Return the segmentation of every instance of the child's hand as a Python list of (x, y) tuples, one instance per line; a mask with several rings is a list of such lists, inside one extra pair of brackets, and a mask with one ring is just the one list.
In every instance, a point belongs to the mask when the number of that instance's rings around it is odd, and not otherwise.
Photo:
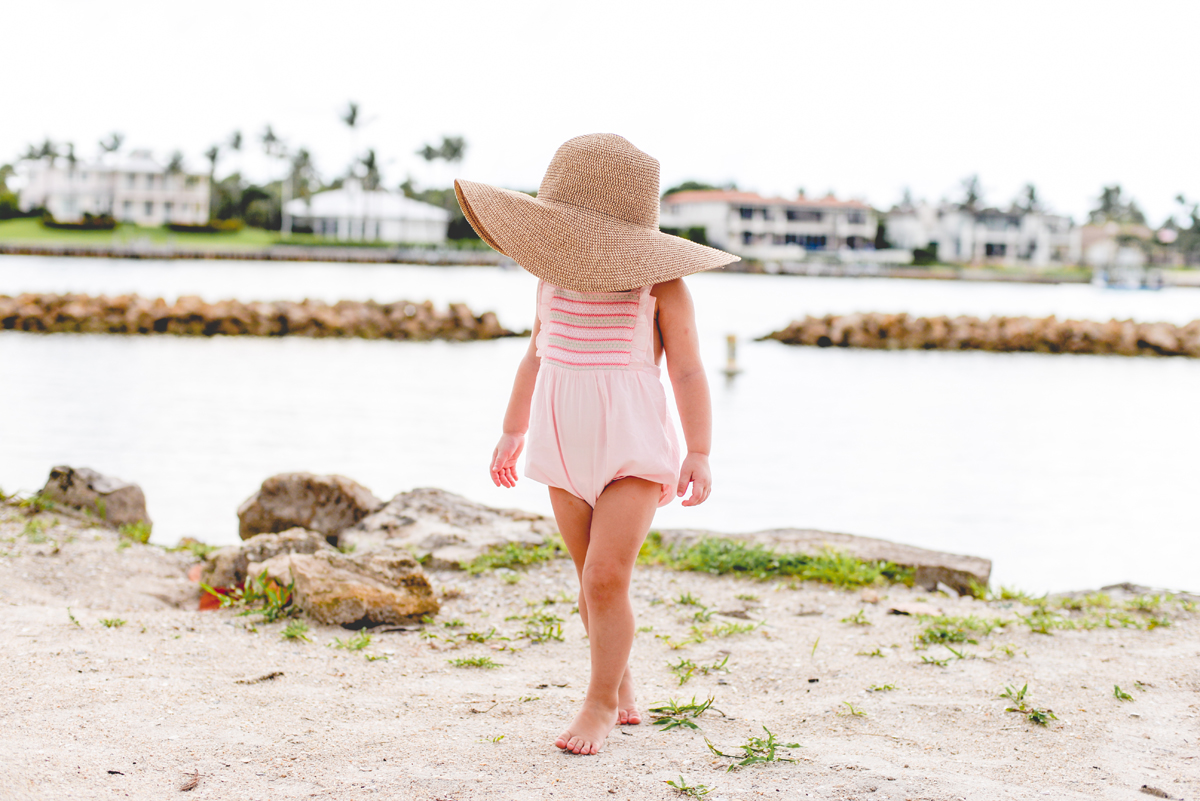
[(691, 496), (682, 502), (682, 506), (694, 506), (704, 502), (710, 494), (712, 481), (707, 454), (693, 453), (688, 453), (682, 464), (677, 490), (677, 496), (682, 497), (685, 493), (689, 484), (692, 485)]
[(495, 485), (511, 488), (515, 486), (518, 480), (518, 475), (516, 469), (517, 460), (523, 449), (524, 443), (524, 435), (506, 433), (502, 435), (498, 444), (493, 453), (490, 470), (492, 479)]

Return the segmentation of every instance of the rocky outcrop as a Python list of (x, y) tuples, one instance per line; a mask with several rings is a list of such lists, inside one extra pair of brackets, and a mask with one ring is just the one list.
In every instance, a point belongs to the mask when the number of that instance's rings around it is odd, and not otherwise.
[(45, 497), (63, 506), (80, 511), (113, 527), (144, 522), (148, 527), (153, 525), (147, 512), (144, 493), (137, 484), (101, 474), (89, 468), (83, 467), (56, 466), (51, 470), (49, 478), (41, 493)]
[(282, 474), (268, 478), (257, 492), (241, 504), (238, 510), (240, 536), (244, 541), (259, 534), (281, 532), (297, 527), (320, 533), (335, 543), (339, 533), (382, 507), (383, 501), (374, 496), (368, 489), (348, 478), (336, 475), (321, 475), (299, 472)]
[(315, 300), (263, 302), (220, 301), (212, 304), (193, 296), (184, 296), (169, 304), (165, 299), (126, 295), (111, 297), (74, 294), (24, 294), (16, 297), (0, 296), (0, 329), (33, 332), (111, 333), (118, 334), (171, 334), (185, 336), (237, 335), (262, 336), (351, 337), (374, 339), (421, 340), (442, 339), (458, 341), (490, 339), (520, 335), (501, 326), (494, 312), (475, 313), (462, 303), (451, 304), (446, 311), (437, 310), (429, 300), (422, 303), (403, 300), (390, 303), (343, 301), (331, 305)]
[(906, 314), (867, 313), (839, 316), (807, 317), (764, 337), (795, 345), (884, 349), (921, 349), (1094, 354), (1185, 356), (1200, 358), (1200, 319), (1181, 326), (1165, 323), (1137, 323), (1130, 320), (1103, 322), (1021, 317), (911, 317)]
[(311, 554), (284, 554), (260, 563), (250, 563), (246, 569), (255, 576), (264, 570), (267, 576), (284, 585), (294, 582), (294, 603), (316, 622), (354, 627), (405, 622), (438, 612), (440, 606), (425, 574), (412, 556), (402, 549), (385, 547), (371, 552), (349, 556), (334, 550), (321, 550)]
[(553, 522), (538, 514), (517, 510), (492, 508), (471, 501), (461, 496), (434, 488), (421, 488), (399, 494), (378, 511), (341, 533), (338, 544), (356, 546), (359, 550), (376, 548), (386, 544), (405, 547), (432, 568), (458, 568), (490, 549), (512, 543), (528, 546), (542, 545), (558, 528)]
[(204, 583), (215, 588), (234, 587), (243, 583), (248, 576), (247, 568), (250, 563), (260, 563), (283, 554), (310, 554), (325, 550), (332, 550), (324, 535), (298, 527), (279, 533), (257, 534), (240, 545), (224, 547), (211, 553), (206, 557), (200, 579)]
[(989, 559), (930, 550), (868, 537), (804, 529), (777, 529), (745, 534), (720, 534), (696, 530), (664, 530), (660, 532), (663, 546), (686, 545), (705, 537), (717, 537), (761, 545), (782, 552), (814, 555), (825, 549), (833, 549), (865, 561), (887, 561), (903, 567), (913, 568), (915, 572), (914, 584), (933, 592), (940, 582), (961, 594), (973, 594), (973, 585), (987, 586), (990, 577), (991, 563)]

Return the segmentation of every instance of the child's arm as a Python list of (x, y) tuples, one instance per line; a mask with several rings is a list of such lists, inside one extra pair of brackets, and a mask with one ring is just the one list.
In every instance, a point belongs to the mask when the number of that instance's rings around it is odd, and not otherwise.
[(518, 367), (503, 424), (503, 433), (493, 454), (490, 471), (495, 486), (514, 487), (518, 480), (516, 466), (517, 460), (523, 449), (525, 436), (529, 423), (531, 401), (540, 364), (540, 360), (536, 353), (536, 344), (541, 322), (536, 317), (529, 346)]
[(701, 362), (693, 301), (682, 278), (655, 285), (652, 291), (658, 303), (658, 325), (672, 385), (688, 451), (681, 468), (676, 495), (684, 496), (689, 482), (692, 486), (691, 496), (682, 502), (684, 506), (695, 506), (705, 501), (711, 492), (711, 476), (708, 457), (711, 446), (711, 402), (705, 373)]

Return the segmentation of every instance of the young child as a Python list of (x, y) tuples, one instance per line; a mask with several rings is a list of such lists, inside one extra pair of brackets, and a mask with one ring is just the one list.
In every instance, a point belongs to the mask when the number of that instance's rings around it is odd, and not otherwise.
[[(536, 197), (467, 181), (455, 181), (457, 197), (467, 219), (484, 241), (539, 277), (536, 317), (529, 349), (520, 363), (490, 470), (496, 486), (515, 486), (517, 457), (526, 450), (526, 476), (548, 485), (555, 517), (580, 579), (579, 612), (589, 636), (591, 675), (584, 704), (554, 745), (577, 754), (596, 754), (616, 723), (641, 723), (628, 661), (635, 630), (629, 587), (634, 563), (657, 508), (692, 489), (683, 506), (700, 505), (710, 494), (711, 405), (699, 349), (692, 301), (681, 276), (735, 262), (738, 257), (659, 232), (659, 163), (618, 135), (598, 134), (574, 138), (558, 148)], [(657, 367), (665, 353), (687, 446), (682, 460)]]

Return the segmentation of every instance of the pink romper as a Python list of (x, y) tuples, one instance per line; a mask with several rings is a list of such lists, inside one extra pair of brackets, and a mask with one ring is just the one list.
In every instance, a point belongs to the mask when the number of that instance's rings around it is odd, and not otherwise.
[(538, 289), (538, 315), (541, 327), (535, 349), (541, 360), (531, 406), (530, 424), (527, 438), (525, 475), (536, 481), (568, 491), (593, 506), (606, 486), (618, 478), (637, 477), (662, 484), (659, 506), (667, 505), (674, 496), (682, 457), (654, 357), (655, 300), (649, 286), (625, 292), (605, 293), (577, 293), (540, 281)]

